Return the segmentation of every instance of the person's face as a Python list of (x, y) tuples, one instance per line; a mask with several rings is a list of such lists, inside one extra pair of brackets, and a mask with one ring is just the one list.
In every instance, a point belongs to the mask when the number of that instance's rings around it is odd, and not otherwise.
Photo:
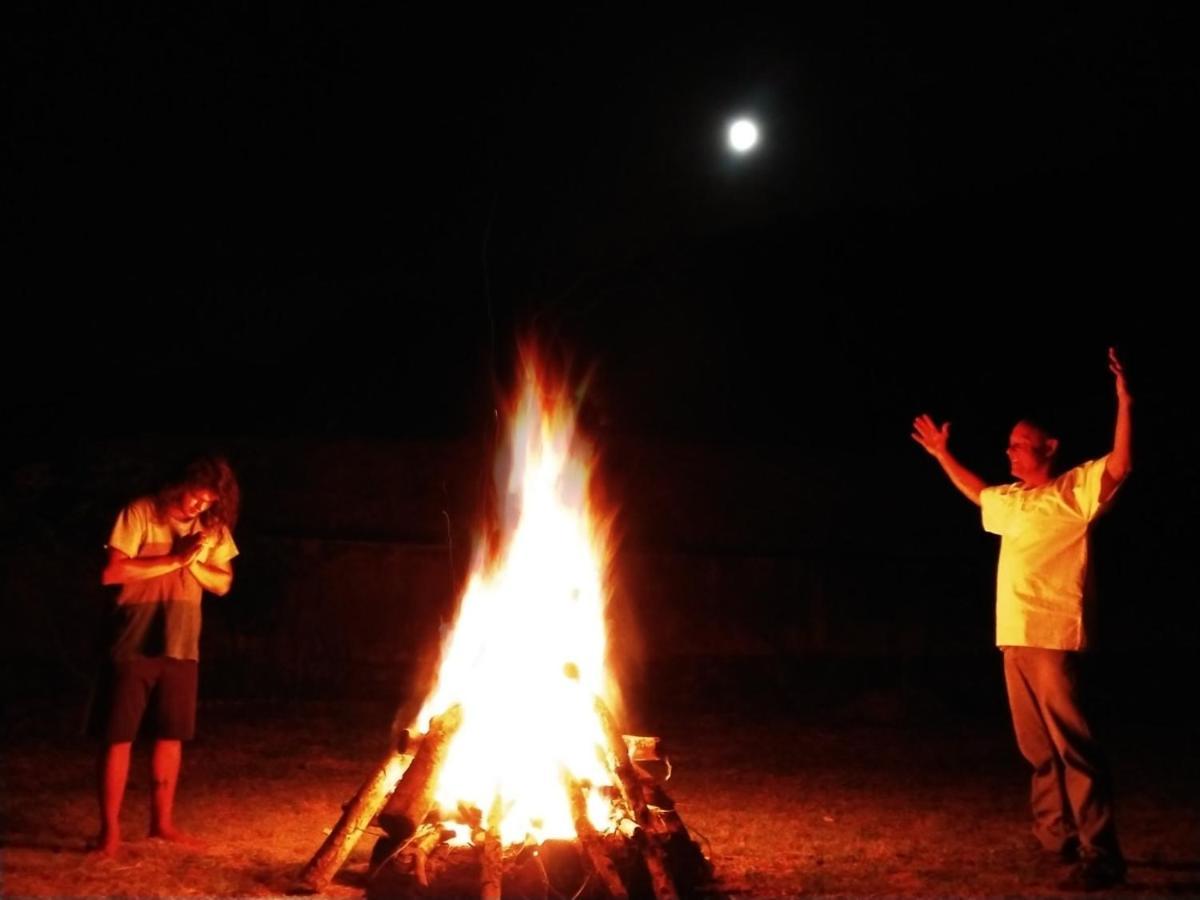
[(189, 487), (184, 490), (179, 501), (179, 510), (181, 517), (185, 520), (190, 520), (195, 518), (211, 507), (218, 499), (216, 494), (207, 488), (199, 487)]
[(1039, 480), (1047, 474), (1054, 448), (1054, 442), (1046, 437), (1040, 430), (1022, 421), (1016, 425), (1010, 434), (1009, 444), (1006, 452), (1010, 463), (1011, 475), (1022, 481)]

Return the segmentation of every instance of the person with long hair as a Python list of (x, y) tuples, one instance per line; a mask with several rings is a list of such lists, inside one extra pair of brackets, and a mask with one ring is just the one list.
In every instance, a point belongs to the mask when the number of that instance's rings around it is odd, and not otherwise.
[(194, 737), (202, 598), (205, 591), (221, 596), (229, 592), (233, 578), (232, 559), (239, 553), (232, 535), (238, 517), (240, 498), (237, 480), (228, 463), (221, 457), (203, 457), (192, 462), (155, 495), (138, 498), (120, 511), (108, 542), (108, 560), (101, 577), (103, 585), (120, 585), (113, 612), (103, 696), (92, 725), (105, 743), (99, 762), (99, 800), (101, 821), (96, 850), (106, 855), (115, 855), (121, 841), (119, 818), (128, 774), (132, 744), (148, 712), (154, 737), (151, 759), (152, 791), (150, 832), (153, 837), (181, 843), (200, 843), (175, 826), (173, 810), (184, 742)]

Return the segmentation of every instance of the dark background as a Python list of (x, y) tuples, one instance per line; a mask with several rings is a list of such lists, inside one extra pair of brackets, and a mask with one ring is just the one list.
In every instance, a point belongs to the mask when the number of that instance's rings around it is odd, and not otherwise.
[[(5, 38), (13, 74), (4, 184), (14, 252), (5, 305), (3, 495), (6, 693), (86, 691), (104, 592), (96, 584), (112, 516), (177, 457), (212, 447), (228, 454), (242, 477), (245, 504), (234, 593), (206, 603), (205, 689), (213, 694), (404, 694), (434, 651), (468, 563), (490, 477), (498, 401), (512, 385), (518, 339), (530, 336), (584, 391), (580, 415), (601, 450), (604, 493), (619, 511), (613, 606), (624, 676), (638, 690), (681, 676), (691, 696), (715, 689), (701, 677), (731, 659), (783, 689), (825, 664), (862, 673), (851, 688), (916, 693), (995, 676), (991, 598), (996, 543), (908, 433), (919, 411), (954, 422), (954, 450), (989, 482), (1007, 478), (1003, 447), (1015, 418), (1032, 412), (1060, 431), (1065, 464), (1100, 455), (1110, 446), (1114, 403), (1104, 348), (1119, 347), (1135, 393), (1136, 471), (1096, 536), (1102, 607), (1100, 644), (1122, 676), (1168, 707), (1179, 699), (1200, 625), (1191, 573), (1196, 503), (1193, 311), (1197, 68), (1190, 17), (1172, 8), (912, 12), (662, 13), (617, 9), (370, 16), (292, 4), (232, 10), (43, 13), (25, 4)], [(724, 123), (743, 111), (757, 116), (765, 136), (758, 152), (735, 159), (722, 146)]]

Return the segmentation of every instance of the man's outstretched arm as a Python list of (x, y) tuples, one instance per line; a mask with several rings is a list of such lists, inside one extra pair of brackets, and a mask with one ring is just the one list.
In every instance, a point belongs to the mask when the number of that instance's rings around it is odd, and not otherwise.
[(1101, 486), (1101, 502), (1107, 501), (1132, 469), (1132, 433), (1131, 416), (1132, 398), (1129, 392), (1123, 368), (1116, 354), (1115, 349), (1110, 347), (1108, 351), (1109, 367), (1115, 377), (1115, 389), (1117, 401), (1117, 409), (1113, 447), (1107, 458)]
[(914, 420), (912, 438), (937, 460), (950, 480), (959, 491), (976, 505), (981, 505), (980, 493), (987, 486), (984, 481), (960, 463), (948, 450), (948, 443), (950, 427), (948, 422), (937, 426), (928, 414), (923, 414)]

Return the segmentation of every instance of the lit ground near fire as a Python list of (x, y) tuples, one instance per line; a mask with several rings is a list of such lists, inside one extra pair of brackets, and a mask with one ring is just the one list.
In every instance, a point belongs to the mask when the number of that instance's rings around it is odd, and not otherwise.
[[(1023, 896), (1050, 893), (1063, 871), (1033, 852), (1025, 823), (1025, 773), (1002, 720), (989, 712), (958, 715), (950, 709), (915, 709), (901, 697), (869, 694), (835, 709), (807, 710), (794, 697), (776, 703), (761, 686), (755, 703), (738, 703), (729, 695), (639, 714), (667, 743), (676, 771), (668, 786), (689, 826), (713, 857), (725, 894), (750, 897), (813, 895)], [(282, 894), (338, 816), (340, 806), (383, 753), (392, 710), (369, 704), (206, 703), (200, 713), (202, 737), (189, 749), (179, 801), (179, 824), (210, 842), (205, 850), (186, 850), (145, 838), (147, 780), (144, 749), (136, 758), (123, 820), (128, 842), (116, 860), (95, 859), (83, 851), (93, 825), (92, 747), (72, 734), (78, 710), (10, 709), (5, 729), (3, 763), (2, 880), (3, 896), (268, 896)], [(1122, 897), (1200, 894), (1200, 777), (1195, 764), (1197, 725), (1174, 726), (1169, 736), (1150, 719), (1115, 735), (1112, 746), (1120, 800), (1119, 819), (1131, 871)], [(368, 837), (327, 892), (331, 896), (362, 896)]]

